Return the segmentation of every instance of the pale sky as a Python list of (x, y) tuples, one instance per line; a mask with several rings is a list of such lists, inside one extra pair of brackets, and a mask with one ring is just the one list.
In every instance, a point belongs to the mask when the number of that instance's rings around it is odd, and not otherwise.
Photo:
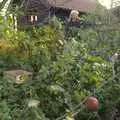
[(1, 3), (3, 0), (0, 0)]
[[(117, 6), (118, 5), (120, 5), (119, 1), (120, 3), (120, 0), (98, 0), (100, 3), (108, 9), (112, 8), (111, 7), (111, 1), (118, 2)], [(113, 6), (114, 8), (114, 5)], [(115, 6), (116, 6), (116, 5), (115, 4)]]
[(98, 0), (100, 3), (109, 9), (111, 5), (111, 0)]

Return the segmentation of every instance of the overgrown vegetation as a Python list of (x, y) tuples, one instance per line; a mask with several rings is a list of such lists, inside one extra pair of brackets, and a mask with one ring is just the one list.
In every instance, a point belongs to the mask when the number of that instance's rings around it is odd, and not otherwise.
[[(84, 17), (85, 21), (93, 23), (97, 23), (97, 25), (89, 26), (81, 28), (69, 28), (69, 32), (66, 33), (69, 34), (69, 39), (66, 35), (65, 26), (59, 21), (54, 16), (52, 24), (46, 26), (40, 27), (32, 27), (28, 29), (20, 31), (15, 31), (12, 27), (10, 18), (4, 23), (2, 16), (0, 19), (1, 26), (2, 28), (0, 32), (0, 119), (3, 120), (55, 120), (61, 116), (61, 120), (75, 120), (114, 120), (110, 118), (113, 114), (109, 111), (113, 106), (114, 108), (112, 112), (117, 108), (114, 106), (119, 104), (120, 96), (119, 94), (120, 88), (119, 70), (115, 77), (113, 74), (113, 66), (112, 62), (110, 58), (113, 54), (120, 51), (120, 40), (119, 22), (110, 15), (111, 14), (105, 13), (104, 15), (98, 14), (94, 14)], [(9, 78), (4, 74), (9, 70), (13, 70), (16, 69), (22, 69), (33, 73), (32, 79), (24, 77), (22, 83), (18, 84), (15, 82), (10, 82)], [(83, 104), (79, 107), (75, 107), (80, 105), (82, 101), (89, 96), (94, 96), (98, 99), (100, 103), (100, 107), (98, 111), (91, 111), (87, 109), (85, 104)], [(39, 105), (36, 107), (29, 104), (31, 100), (35, 100), (39, 101)], [(117, 68), (120, 67), (117, 62)], [(79, 112), (76, 114), (77, 110)], [(100, 86), (104, 84), (104, 86)]]

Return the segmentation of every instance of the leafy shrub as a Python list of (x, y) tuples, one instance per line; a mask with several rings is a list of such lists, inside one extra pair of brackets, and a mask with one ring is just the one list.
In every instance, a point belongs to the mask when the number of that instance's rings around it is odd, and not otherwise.
[[(84, 105), (80, 108), (80, 112), (76, 115), (76, 119), (87, 120), (96, 120), (100, 118), (106, 109), (105, 105), (106, 106), (112, 102), (114, 103), (118, 102), (119, 98), (119, 79), (116, 80), (114, 77), (109, 82), (109, 79), (113, 76), (112, 72), (112, 67), (109, 56), (116, 51), (119, 51), (119, 30), (113, 31), (109, 30), (110, 25), (104, 25), (80, 29), (76, 28), (75, 37), (70, 35), (70, 39), (66, 38), (65, 29), (63, 25), (55, 17), (52, 24), (47, 26), (39, 27), (33, 27), (29, 29), (21, 31), (15, 31), (9, 27), (3, 30), (2, 35), (2, 41), (4, 41), (12, 47), (5, 49), (4, 46), (0, 51), (0, 62), (2, 73), (4, 69), (10, 69), (16, 68), (30, 70), (33, 72), (33, 78), (24, 82), (24, 83), (19, 85), (15, 83), (10, 83), (1, 73), (1, 81), (0, 79), (1, 86), (1, 90), (0, 97), (2, 109), (1, 115), (3, 118), (3, 120), (9, 119), (24, 120), (48, 120), (46, 119), (54, 120), (58, 117), (66, 114), (67, 118), (70, 117), (74, 119), (72, 115), (76, 110), (75, 106), (79, 105), (86, 97), (92, 95), (96, 96), (101, 104), (100, 110), (95, 112), (87, 110)], [(32, 99), (40, 102), (39, 107), (28, 107), (28, 101)], [(106, 80), (108, 83), (105, 87), (98, 89)], [(98, 16), (94, 16), (98, 21), (99, 19), (102, 21)], [(115, 26), (111, 26), (112, 28)]]

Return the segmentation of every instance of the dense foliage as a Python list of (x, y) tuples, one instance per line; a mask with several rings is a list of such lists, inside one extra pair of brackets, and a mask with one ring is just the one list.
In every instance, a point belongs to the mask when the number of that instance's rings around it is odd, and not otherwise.
[[(113, 62), (110, 58), (114, 53), (120, 51), (120, 37), (119, 24), (111, 15), (107, 13), (103, 14), (94, 14), (82, 17), (89, 23), (97, 23), (90, 26), (87, 24), (84, 28), (68, 27), (67, 33), (65, 26), (59, 21), (54, 17), (52, 23), (48, 25), (41, 27), (35, 27), (35, 26), (20, 31), (16, 31), (12, 28), (11, 23), (11, 17), (4, 23), (2, 16), (0, 19), (1, 26), (0, 37), (0, 119), (3, 120), (54, 120), (59, 117), (64, 116), (61, 120), (65, 119), (68, 120), (76, 119), (77, 120), (98, 120), (106, 117), (107, 114), (111, 115), (111, 113), (105, 111), (109, 108), (119, 102), (120, 98), (120, 84), (119, 76), (114, 76)], [(33, 73), (32, 78), (27, 77), (23, 78), (22, 84), (18, 84), (10, 81), (6, 74), (5, 74), (7, 70), (13, 70), (16, 69), (23, 69)], [(98, 111), (94, 111), (88, 110), (84, 104), (80, 105), (81, 102), (89, 96), (94, 96), (98, 99), (100, 103), (100, 107)], [(34, 105), (30, 105), (30, 101), (37, 103), (39, 100), (39, 104), (37, 107)], [(106, 86), (100, 86), (104, 84)], [(77, 110), (79, 112), (76, 114)]]

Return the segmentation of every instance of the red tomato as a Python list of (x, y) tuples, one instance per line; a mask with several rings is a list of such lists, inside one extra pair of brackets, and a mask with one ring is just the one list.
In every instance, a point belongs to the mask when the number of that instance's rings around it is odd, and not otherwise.
[(99, 103), (97, 99), (98, 98), (93, 97), (89, 97), (87, 100), (87, 108), (91, 110), (97, 110), (99, 107)]

